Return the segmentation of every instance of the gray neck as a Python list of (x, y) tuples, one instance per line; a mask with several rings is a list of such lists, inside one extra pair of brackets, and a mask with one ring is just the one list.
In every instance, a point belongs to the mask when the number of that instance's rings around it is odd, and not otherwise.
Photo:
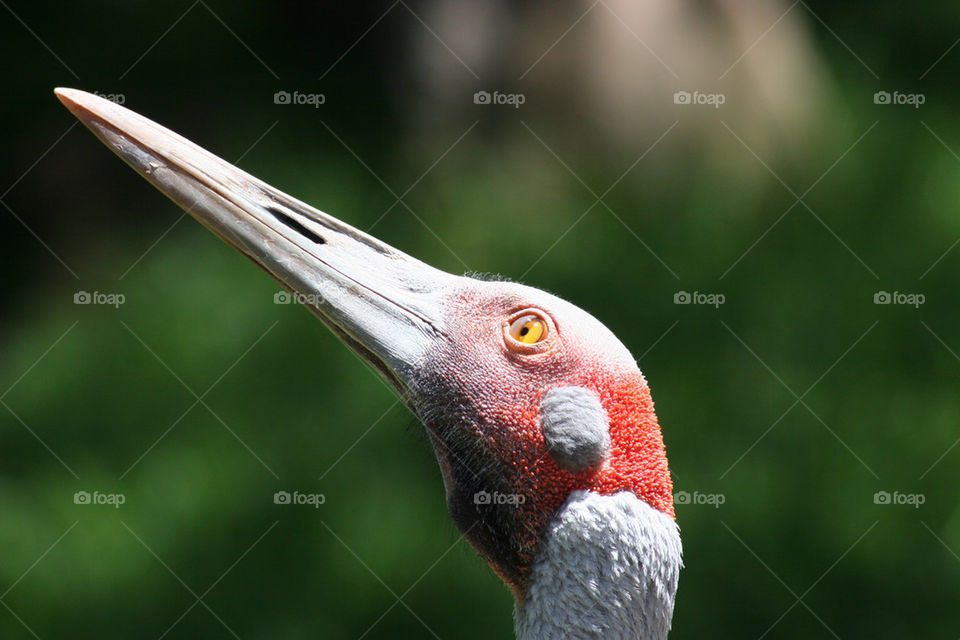
[(678, 527), (672, 518), (650, 506), (629, 491), (605, 496), (586, 491), (574, 491), (547, 526), (541, 547), (532, 567), (524, 600), (517, 610), (515, 626), (518, 640), (582, 639), (627, 640), (657, 640), (665, 638), (670, 628), (679, 571), (682, 564), (682, 551)]

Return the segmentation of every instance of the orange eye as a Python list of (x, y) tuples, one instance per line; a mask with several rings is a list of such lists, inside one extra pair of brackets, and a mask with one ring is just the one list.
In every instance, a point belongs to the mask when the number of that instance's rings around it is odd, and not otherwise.
[(547, 332), (547, 324), (545, 320), (537, 314), (529, 313), (516, 318), (510, 325), (508, 331), (511, 338), (518, 342), (525, 344), (532, 344), (537, 343), (546, 338)]

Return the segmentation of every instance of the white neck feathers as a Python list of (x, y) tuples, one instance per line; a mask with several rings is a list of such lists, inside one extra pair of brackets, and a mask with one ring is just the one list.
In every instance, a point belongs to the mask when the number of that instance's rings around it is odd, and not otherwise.
[(629, 492), (605, 496), (587, 491), (574, 491), (546, 527), (540, 549), (532, 567), (524, 600), (516, 612), (516, 633), (518, 640), (582, 639), (625, 640), (659, 640), (665, 638), (670, 628), (679, 571), (682, 564), (682, 551), (678, 528), (674, 520)]

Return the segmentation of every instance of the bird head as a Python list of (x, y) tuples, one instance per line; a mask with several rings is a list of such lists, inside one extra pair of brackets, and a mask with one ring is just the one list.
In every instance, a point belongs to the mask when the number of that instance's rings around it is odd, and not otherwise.
[(663, 443), (648, 386), (629, 352), (603, 324), (581, 309), (541, 290), (515, 283), (462, 278), (442, 299), (444, 337), (431, 343), (409, 379), (410, 404), (426, 425), (444, 476), (449, 510), (459, 528), (505, 581), (522, 597), (527, 569), (535, 556), (544, 526), (573, 490), (582, 489), (602, 494), (629, 491), (663, 512), (673, 515), (672, 486)]
[(672, 487), (664, 446), (647, 383), (627, 349), (603, 324), (581, 309), (549, 293), (510, 281), (453, 275), (437, 270), (350, 226), (275, 189), (146, 118), (97, 96), (71, 89), (57, 89), (58, 98), (113, 151), (180, 206), (294, 293), (344, 342), (379, 371), (391, 383), (425, 425), (442, 471), (450, 513), (467, 539), (522, 600), (528, 575), (546, 524), (573, 491), (586, 490), (604, 495), (628, 491), (659, 511), (673, 517)]

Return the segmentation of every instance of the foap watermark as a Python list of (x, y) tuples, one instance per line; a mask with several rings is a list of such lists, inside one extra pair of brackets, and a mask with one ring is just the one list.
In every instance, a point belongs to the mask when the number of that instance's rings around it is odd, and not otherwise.
[(298, 91), (289, 92), (281, 90), (273, 93), (273, 103), (279, 105), (306, 105), (318, 108), (326, 102), (325, 94), (321, 93), (305, 93)]
[(121, 293), (108, 293), (96, 291), (92, 292), (82, 291), (78, 291), (74, 293), (73, 300), (74, 304), (81, 305), (104, 305), (113, 306), (117, 308), (125, 303), (125, 295)]
[(895, 291), (891, 293), (887, 291), (879, 291), (874, 293), (873, 300), (874, 304), (879, 305), (904, 305), (913, 306), (917, 308), (925, 303), (925, 295), (921, 293), (911, 293)]
[(474, 503), (477, 505), (521, 505), (526, 503), (526, 496), (522, 494), (512, 493), (502, 493), (498, 491), (489, 492), (484, 490), (474, 493)]
[(289, 292), (284, 290), (276, 292), (273, 297), (274, 304), (282, 305), (301, 304), (308, 306), (315, 307), (328, 303), (334, 303), (342, 299), (345, 292), (341, 287), (336, 286), (324, 293), (303, 294), (298, 292)]
[(713, 306), (716, 308), (725, 303), (725, 295), (721, 293), (708, 293), (696, 291), (692, 292), (683, 291), (679, 291), (674, 294), (673, 298), (674, 304), (681, 305), (704, 305)]
[(521, 93), (504, 93), (497, 91), (490, 92), (482, 90), (474, 93), (473, 98), (474, 104), (481, 105), (509, 105), (518, 108), (525, 103), (526, 99), (525, 94)]
[(704, 105), (711, 106), (717, 109), (727, 101), (724, 93), (708, 93), (697, 91), (690, 92), (682, 90), (673, 93), (673, 103), (679, 105)]
[(879, 491), (874, 494), (873, 499), (874, 504), (881, 505), (904, 505), (911, 506), (917, 509), (926, 502), (925, 494), (920, 493), (912, 494), (902, 493), (898, 491), (889, 492), (887, 491)]
[(896, 105), (911, 106), (917, 109), (925, 103), (925, 94), (919, 93), (904, 93), (897, 91), (890, 92), (882, 90), (874, 93), (873, 100), (874, 104), (881, 105)]
[(99, 97), (115, 103), (115, 104), (122, 105), (126, 102), (125, 94), (121, 93), (105, 93), (98, 91), (94, 91), (93, 94)]
[(724, 494), (720, 493), (702, 493), (698, 491), (691, 492), (683, 491), (678, 491), (673, 494), (674, 503), (678, 505), (704, 505), (718, 508), (725, 503), (726, 499)]
[(274, 493), (273, 500), (274, 504), (281, 505), (304, 505), (311, 506), (318, 509), (320, 505), (324, 505), (326, 500), (325, 494), (319, 493), (302, 493), (298, 491), (289, 492), (287, 491), (279, 491)]
[(81, 490), (74, 493), (73, 498), (74, 504), (81, 505), (105, 505), (117, 508), (126, 503), (126, 498), (125, 494), (119, 493), (104, 493), (97, 491), (90, 492)]

